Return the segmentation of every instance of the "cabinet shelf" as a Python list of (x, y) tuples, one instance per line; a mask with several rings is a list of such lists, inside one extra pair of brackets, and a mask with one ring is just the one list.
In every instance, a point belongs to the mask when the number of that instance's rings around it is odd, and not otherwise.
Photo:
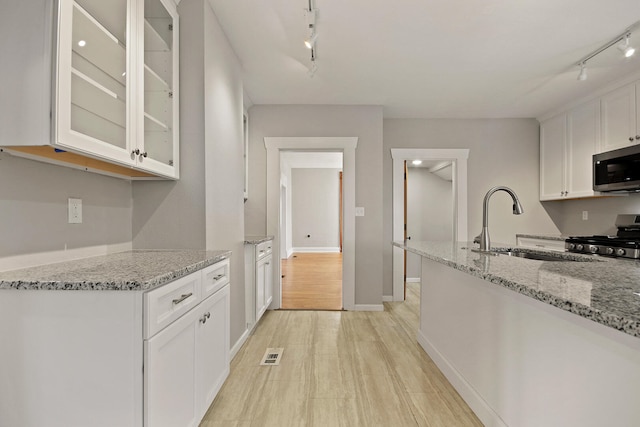
[(146, 64), (144, 66), (144, 91), (164, 91), (169, 92), (170, 90), (169, 84), (163, 79), (152, 69)]
[(145, 120), (145, 132), (165, 132), (169, 130), (167, 125), (151, 115), (145, 112), (144, 114)]
[(170, 33), (169, 28), (170, 21), (162, 18), (149, 18), (144, 20), (144, 40), (145, 38), (144, 48), (145, 52), (171, 52), (171, 48), (162, 36), (151, 23), (150, 20), (152, 20), (156, 23), (166, 23), (168, 33)]
[[(119, 40), (75, 2), (74, 4), (73, 32), (72, 39), (72, 51), (114, 79), (122, 84), (126, 84), (126, 48)], [(85, 42), (83, 46), (78, 45), (81, 42)]]

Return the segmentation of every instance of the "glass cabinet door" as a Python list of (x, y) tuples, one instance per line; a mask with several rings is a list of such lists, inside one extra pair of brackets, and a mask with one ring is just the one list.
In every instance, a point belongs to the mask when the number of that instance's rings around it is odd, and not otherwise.
[(177, 96), (174, 92), (177, 47), (177, 15), (174, 7), (168, 7), (160, 0), (144, 0), (144, 118), (143, 122), (144, 132), (144, 148), (140, 147), (140, 162), (143, 167), (148, 158), (159, 163), (156, 168), (166, 166), (173, 168), (177, 163), (176, 141), (174, 141), (174, 112)]
[(129, 51), (128, 46), (129, 0), (62, 0), (60, 8), (60, 32), (58, 66), (57, 143), (70, 146), (95, 155), (131, 162), (131, 153), (129, 149)]

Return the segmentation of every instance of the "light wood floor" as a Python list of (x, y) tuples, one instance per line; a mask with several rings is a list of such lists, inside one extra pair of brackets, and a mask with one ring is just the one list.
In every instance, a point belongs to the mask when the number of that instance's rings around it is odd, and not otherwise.
[(341, 310), (343, 308), (342, 301), (342, 253), (296, 253), (289, 258), (281, 261), (282, 283), (282, 309), (288, 309)]
[[(409, 284), (406, 303), (384, 303), (385, 312), (305, 311), (268, 311), (232, 362), (230, 375), (202, 422), (201, 427), (223, 426), (227, 427), (310, 426), (335, 427), (382, 426), (386, 427), (423, 426), (483, 426), (415, 340), (419, 311), (419, 284)], [(267, 347), (285, 347), (279, 366), (258, 366)]]

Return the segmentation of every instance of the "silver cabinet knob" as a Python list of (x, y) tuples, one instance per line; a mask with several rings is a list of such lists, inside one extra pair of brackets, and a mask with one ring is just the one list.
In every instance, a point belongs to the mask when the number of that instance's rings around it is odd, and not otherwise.
[(629, 141), (634, 141), (634, 137), (629, 137)]
[(635, 138), (636, 140), (640, 140), (640, 135), (636, 135)]
[(132, 151), (132, 154), (138, 155), (140, 154), (140, 150), (136, 148), (136, 149)]

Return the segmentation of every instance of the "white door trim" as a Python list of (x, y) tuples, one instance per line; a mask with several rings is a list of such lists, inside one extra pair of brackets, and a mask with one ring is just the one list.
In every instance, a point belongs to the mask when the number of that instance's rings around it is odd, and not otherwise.
[[(426, 160), (448, 160), (453, 162), (453, 180), (452, 184), (453, 190), (453, 241), (467, 241), (467, 161), (469, 154), (469, 149), (391, 149), (391, 154), (393, 161), (393, 241), (404, 241), (404, 161), (417, 159)], [(393, 246), (393, 301), (404, 301), (404, 251), (400, 248)]]
[[(355, 151), (359, 137), (264, 137), (267, 154), (267, 174), (266, 178), (267, 192), (267, 225), (266, 234), (275, 236), (273, 244), (275, 253), (280, 253), (280, 160), (280, 152), (289, 150), (296, 151), (341, 151), (343, 155), (343, 264), (342, 291), (343, 309), (348, 310), (353, 310), (355, 306)], [(270, 309), (279, 309), (281, 305), (281, 279), (280, 262), (274, 264), (273, 273), (274, 293)]]

